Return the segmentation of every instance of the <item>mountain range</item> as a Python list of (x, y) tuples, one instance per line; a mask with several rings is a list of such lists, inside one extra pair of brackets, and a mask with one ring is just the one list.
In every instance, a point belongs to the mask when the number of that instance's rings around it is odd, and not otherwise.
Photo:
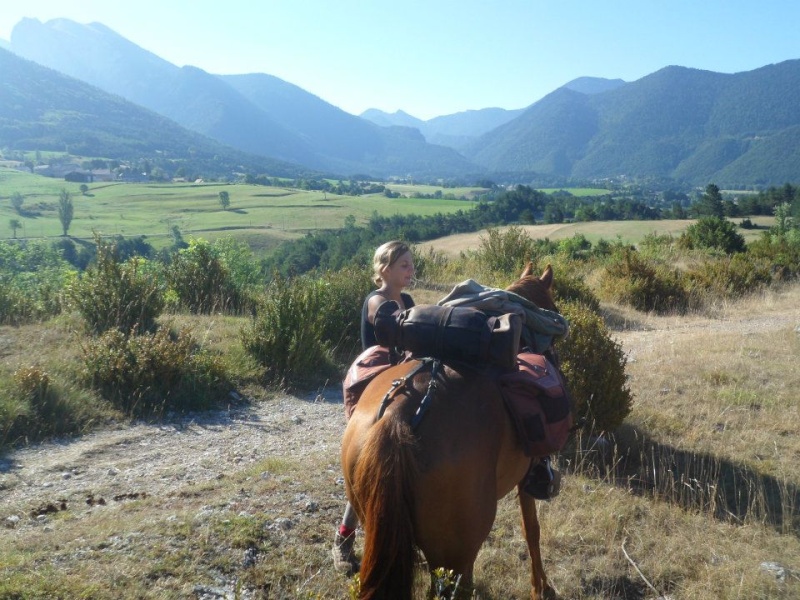
[[(428, 142), (452, 147), (460, 151), (465, 150), (482, 135), (516, 118), (524, 113), (525, 109), (508, 110), (500, 108), (485, 108), (436, 117), (426, 121), (416, 118), (400, 110), (390, 114), (376, 109), (368, 109), (359, 116), (382, 126), (400, 126), (416, 128), (423, 134)], [(566, 83), (563, 87), (587, 94), (594, 94), (613, 89), (626, 83), (620, 79), (607, 79), (588, 77), (582, 77)]]
[[(98, 88), (95, 103), (113, 93), (116, 103), (125, 100), (186, 130), (181, 136), (196, 135), (249, 156), (272, 159), (279, 165), (342, 175), (361, 173), (377, 177), (456, 178), (510, 174), (534, 180), (538, 177), (585, 180), (626, 177), (673, 179), (701, 186), (711, 181), (724, 186), (780, 184), (800, 178), (800, 60), (790, 60), (743, 73), (723, 74), (671, 65), (633, 82), (585, 77), (573, 80), (523, 109), (484, 108), (422, 121), (401, 111), (391, 114), (372, 109), (357, 117), (292, 84), (267, 74), (214, 75), (192, 66), (178, 67), (145, 50), (98, 23), (83, 25), (61, 18), (44, 23), (24, 18), (14, 29), (8, 47), (13, 53)], [(64, 96), (41, 87), (38, 101), (53, 111), (80, 111), (80, 107), (63, 108)], [(0, 145), (10, 147), (17, 143), (7, 132), (31, 128), (18, 113), (15, 122), (0, 128)], [(0, 81), (0, 112), (9, 84), (5, 75)], [(161, 129), (142, 134), (143, 139), (157, 135)], [(23, 60), (28, 70), (37, 66)]]
[(141, 48), (99, 23), (82, 25), (66, 19), (56, 19), (43, 24), (35, 19), (23, 19), (14, 27), (11, 37), (11, 50), (21, 56), (117, 95), (169, 118), (186, 128), (248, 153), (296, 163), (317, 170), (343, 174), (364, 173), (380, 176), (415, 174), (420, 176), (435, 175), (434, 171), (461, 175), (474, 167), (453, 149), (429, 144), (418, 131), (409, 128), (381, 127), (339, 109), (294, 85), (267, 74), (216, 76), (193, 66), (178, 67)]

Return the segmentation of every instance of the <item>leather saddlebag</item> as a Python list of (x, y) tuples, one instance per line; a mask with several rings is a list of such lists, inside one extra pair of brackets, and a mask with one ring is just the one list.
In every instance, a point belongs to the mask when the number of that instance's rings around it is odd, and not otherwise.
[(516, 428), (526, 454), (533, 457), (545, 456), (561, 450), (568, 438), (573, 423), (571, 399), (563, 375), (543, 354), (523, 353), (518, 356), (518, 368), (512, 372), (499, 375), (498, 382), (503, 396)]
[(512, 313), (496, 316), (490, 316), (474, 308), (462, 307), (447, 307), (436, 305), (418, 305), (400, 312), (397, 302), (387, 300), (377, 309), (374, 321), (376, 338), (381, 346), (396, 347), (417, 357), (432, 357), (446, 361), (456, 361), (477, 365), (494, 365), (506, 370), (515, 370), (517, 366), (517, 356), (523, 324), (520, 316)]

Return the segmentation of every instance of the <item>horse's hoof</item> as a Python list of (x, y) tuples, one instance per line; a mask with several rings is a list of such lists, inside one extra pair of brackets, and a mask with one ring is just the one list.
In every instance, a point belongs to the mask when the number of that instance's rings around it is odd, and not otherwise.
[(541, 596), (542, 600), (560, 600), (560, 596), (557, 593), (553, 587), (547, 586), (544, 590)]

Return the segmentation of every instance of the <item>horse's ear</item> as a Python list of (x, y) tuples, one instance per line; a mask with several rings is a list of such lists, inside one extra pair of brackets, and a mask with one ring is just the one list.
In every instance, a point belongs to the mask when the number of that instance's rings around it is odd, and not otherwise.
[(527, 277), (534, 276), (533, 265), (533, 264), (530, 260), (526, 265), (524, 270), (520, 276), (520, 279)]
[(552, 268), (550, 264), (548, 264), (542, 274), (539, 278), (542, 283), (549, 289), (552, 288), (553, 282), (553, 272)]

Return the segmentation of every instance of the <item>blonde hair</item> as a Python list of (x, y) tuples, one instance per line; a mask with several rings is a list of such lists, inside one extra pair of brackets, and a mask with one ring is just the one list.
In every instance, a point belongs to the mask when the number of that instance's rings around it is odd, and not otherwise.
[(401, 256), (410, 251), (409, 246), (403, 242), (394, 240), (385, 243), (376, 249), (373, 259), (373, 280), (376, 285), (380, 286), (382, 282), (381, 270), (394, 264)]

